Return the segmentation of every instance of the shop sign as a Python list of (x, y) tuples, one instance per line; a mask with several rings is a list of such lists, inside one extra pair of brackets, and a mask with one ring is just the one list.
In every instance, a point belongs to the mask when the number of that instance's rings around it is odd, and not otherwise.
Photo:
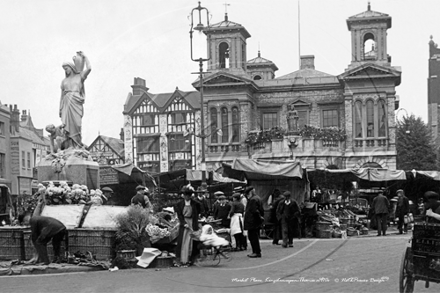
[(111, 167), (101, 167), (99, 170), (100, 181), (100, 185), (104, 186), (107, 185), (118, 184), (119, 182), (118, 176), (118, 172), (114, 169)]

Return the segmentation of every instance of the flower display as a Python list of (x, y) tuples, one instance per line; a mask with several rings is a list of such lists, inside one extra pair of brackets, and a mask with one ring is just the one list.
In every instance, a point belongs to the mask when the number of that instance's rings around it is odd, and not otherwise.
[(248, 132), (247, 138), (246, 138), (244, 142), (248, 145), (251, 146), (255, 145), (259, 143), (267, 142), (271, 142), (274, 139), (283, 139), (286, 132), (283, 128), (279, 127), (274, 127), (269, 130), (262, 130), (252, 131)]
[(341, 129), (337, 127), (328, 127), (322, 128), (306, 125), (300, 130), (300, 135), (305, 138), (312, 138), (324, 140), (329, 141), (345, 141), (347, 137), (346, 134), (345, 129)]
[(54, 182), (49, 182), (47, 188), (41, 187), (39, 188), (39, 192), (44, 192), (46, 199), (46, 204), (52, 204), (56, 205), (63, 204), (83, 204), (87, 203), (90, 199), (90, 194), (89, 196), (87, 187), (83, 185), (75, 184), (71, 187), (64, 181), (60, 181), (60, 186), (55, 186)]

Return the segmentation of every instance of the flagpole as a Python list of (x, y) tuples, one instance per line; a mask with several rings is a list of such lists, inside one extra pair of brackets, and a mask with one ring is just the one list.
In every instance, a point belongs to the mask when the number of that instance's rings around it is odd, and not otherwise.
[(299, 61), (298, 59), (299, 63), (299, 69), (301, 65), (301, 55), (300, 38), (300, 0), (298, 0), (298, 47)]

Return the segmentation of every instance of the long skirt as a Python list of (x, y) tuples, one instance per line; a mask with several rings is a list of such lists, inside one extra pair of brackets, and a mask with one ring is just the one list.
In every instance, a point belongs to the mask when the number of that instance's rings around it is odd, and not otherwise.
[[(188, 228), (184, 228), (182, 239), (182, 243), (181, 247), (180, 258), (181, 263), (184, 264), (188, 263), (191, 259), (191, 257), (193, 249), (193, 241), (190, 235), (192, 231)], [(192, 218), (185, 218), (186, 225), (187, 223), (189, 227), (192, 227)]]

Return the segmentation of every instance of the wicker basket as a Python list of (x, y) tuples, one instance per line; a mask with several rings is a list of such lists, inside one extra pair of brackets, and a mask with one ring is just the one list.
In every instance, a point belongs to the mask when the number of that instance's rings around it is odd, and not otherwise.
[(0, 230), (0, 260), (9, 260), (24, 259), (23, 232), (24, 228), (10, 228), (2, 227)]
[[(23, 237), (24, 241), (23, 240), (24, 250), (24, 258), (22, 259), (29, 260), (33, 257), (33, 255), (35, 250), (32, 241), (31, 235), (31, 231), (26, 229), (23, 233)], [(66, 255), (67, 247), (66, 238), (62, 241), (60, 249), (60, 256), (63, 256), (62, 257)], [(47, 249), (49, 260), (53, 259), (54, 255), (53, 248), (51, 240), (47, 245)]]
[(333, 232), (332, 230), (317, 230), (317, 237), (320, 238), (332, 238)]
[(92, 229), (73, 229), (68, 231), (68, 236), (69, 252), (73, 254), (73, 253), (80, 252), (84, 254), (91, 252), (95, 256), (97, 260), (108, 260), (114, 258), (115, 254), (114, 245), (115, 247), (115, 237), (116, 231), (112, 230)]
[(158, 256), (153, 260), (149, 266), (149, 267), (154, 268), (166, 268), (173, 267), (173, 262), (175, 258), (172, 256)]
[(322, 231), (330, 230), (332, 226), (332, 223), (328, 222), (319, 221), (321, 222), (316, 222), (316, 226), (317, 230), (324, 230)]
[(346, 230), (347, 232), (347, 236), (357, 236), (359, 235), (359, 231), (354, 229), (348, 229)]

